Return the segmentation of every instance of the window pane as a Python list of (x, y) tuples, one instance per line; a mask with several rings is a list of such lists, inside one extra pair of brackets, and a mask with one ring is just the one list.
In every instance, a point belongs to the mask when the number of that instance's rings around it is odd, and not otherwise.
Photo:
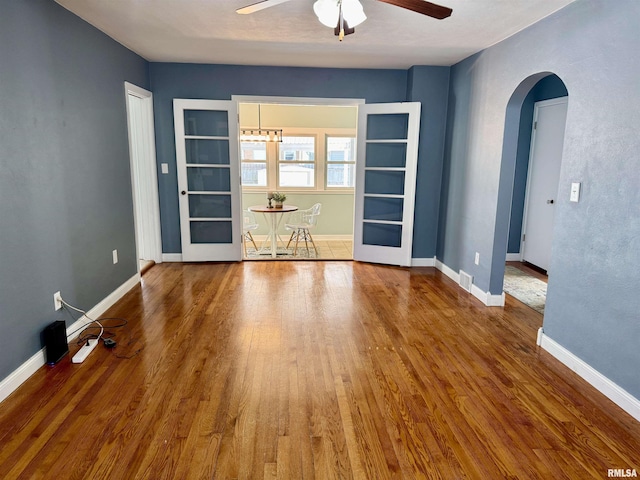
[(242, 184), (244, 186), (267, 186), (267, 163), (249, 162), (242, 162), (241, 172)]
[(251, 160), (266, 161), (267, 157), (267, 151), (266, 142), (241, 142), (241, 160)]
[(409, 115), (405, 113), (399, 114), (373, 114), (367, 116), (367, 131), (366, 138), (369, 140), (394, 139), (408, 139), (408, 123)]
[(225, 137), (229, 135), (228, 130), (228, 112), (224, 111), (216, 111), (184, 110), (184, 117), (185, 135), (202, 136), (221, 136)]
[(283, 137), (282, 141), (279, 145), (279, 161), (315, 161), (315, 137)]
[(355, 183), (355, 164), (351, 163), (352, 164), (327, 164), (327, 187), (354, 187)]
[(281, 163), (279, 166), (279, 185), (282, 187), (313, 187), (315, 184), (315, 164), (285, 164)]
[(355, 138), (349, 137), (327, 137), (327, 162), (351, 162), (355, 161)]

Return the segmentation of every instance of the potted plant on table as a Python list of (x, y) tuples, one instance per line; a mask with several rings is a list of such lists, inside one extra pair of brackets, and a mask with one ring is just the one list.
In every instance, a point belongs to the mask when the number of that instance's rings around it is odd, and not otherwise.
[(275, 203), (275, 208), (283, 208), (283, 204), (286, 199), (286, 194), (278, 192), (273, 192), (272, 197)]

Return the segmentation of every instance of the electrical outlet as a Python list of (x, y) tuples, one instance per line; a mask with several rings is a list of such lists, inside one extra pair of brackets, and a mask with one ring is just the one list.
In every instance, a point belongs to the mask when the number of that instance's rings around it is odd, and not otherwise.
[(113, 259), (113, 264), (117, 264), (118, 262), (118, 252), (116, 248), (112, 253)]
[(475, 255), (475, 261), (474, 259), (475, 265), (479, 265), (480, 261), (480, 256), (479, 252), (476, 252)]
[(59, 291), (55, 293), (54, 294), (54, 307), (55, 311), (62, 309), (62, 299), (60, 291)]

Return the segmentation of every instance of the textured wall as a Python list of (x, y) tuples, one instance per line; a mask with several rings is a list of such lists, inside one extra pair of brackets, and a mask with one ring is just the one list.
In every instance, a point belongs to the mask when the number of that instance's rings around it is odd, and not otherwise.
[[(432, 169), (439, 170), (442, 163), (442, 143), (449, 67), (421, 67), (418, 75), (401, 70), (374, 70), (261, 67), (217, 65), (172, 64), (151, 63), (150, 72), (154, 100), (157, 156), (159, 163), (169, 163), (169, 174), (159, 176), (163, 248), (164, 253), (179, 253), (181, 249), (172, 105), (173, 98), (199, 98), (228, 100), (233, 95), (249, 95), (341, 98), (364, 98), (369, 103), (406, 101), (415, 92), (416, 100), (432, 100), (423, 104), (423, 123), (421, 127), (421, 138), (429, 139), (427, 145), (434, 145), (435, 152), (430, 155), (421, 154), (418, 169), (429, 175)], [(418, 184), (421, 205), (416, 207), (416, 223), (435, 237), (438, 197), (431, 185), (435, 180), (431, 177), (424, 185), (420, 178)], [(425, 239), (417, 231), (414, 235), (414, 257), (433, 257), (435, 253), (435, 240)]]
[[(148, 83), (146, 62), (50, 0), (3, 1), (0, 22), (0, 326), (0, 381), (42, 348), (40, 333), (47, 324), (57, 319), (72, 320), (66, 313), (53, 311), (53, 293), (59, 290), (67, 301), (88, 309), (94, 306), (136, 273), (134, 234), (124, 89), (124, 80), (146, 87)], [(119, 249), (119, 264), (112, 265), (112, 249)]]
[[(451, 73), (449, 115), (438, 251), (438, 257), (454, 270), (462, 268), (472, 273), (479, 287), (497, 294), (501, 289), (509, 210), (503, 203), (510, 201), (510, 190), (514, 178), (500, 173), (515, 167), (502, 162), (503, 139), (508, 101), (521, 84), (541, 72), (553, 72), (563, 80), (569, 93), (569, 101), (544, 327), (546, 334), (635, 396), (640, 398), (640, 350), (636, 347), (640, 334), (640, 297), (637, 292), (640, 257), (640, 178), (639, 91), (640, 67), (638, 25), (640, 21), (640, 1), (622, 0), (615, 2), (615, 9), (605, 0), (578, 1), (509, 39), (454, 66)], [(579, 203), (569, 203), (570, 182), (582, 182), (582, 196)], [(472, 263), (476, 250), (482, 255), (479, 267)], [(504, 248), (493, 248), (503, 242)]]

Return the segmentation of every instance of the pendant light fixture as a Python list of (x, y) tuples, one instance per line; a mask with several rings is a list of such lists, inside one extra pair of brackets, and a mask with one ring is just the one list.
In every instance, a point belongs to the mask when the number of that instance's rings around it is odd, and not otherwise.
[(261, 129), (261, 105), (258, 104), (258, 129), (249, 128), (251, 129), (241, 129), (240, 141), (248, 142), (282, 142), (282, 129)]

